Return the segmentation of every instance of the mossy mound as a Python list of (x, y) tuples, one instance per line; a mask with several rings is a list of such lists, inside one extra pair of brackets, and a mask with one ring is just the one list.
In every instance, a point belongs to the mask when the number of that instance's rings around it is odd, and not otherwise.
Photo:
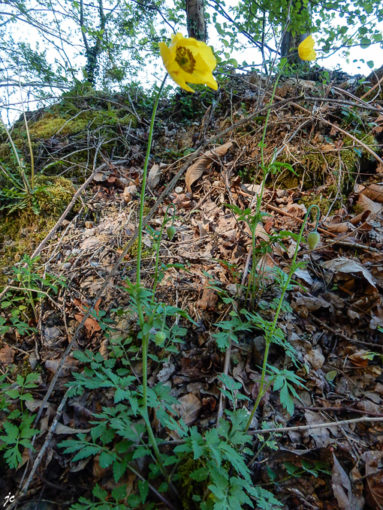
[(40, 175), (36, 177), (36, 184), (41, 190), (37, 191), (34, 195), (39, 210), (39, 214), (34, 213), (31, 206), (7, 215), (3, 215), (0, 219), (0, 286), (6, 283), (10, 270), (14, 263), (19, 261), (25, 253), (30, 254), (39, 242), (43, 240), (57, 221), (71, 200), (75, 192), (75, 188), (71, 181), (63, 177), (49, 177)]
[[(307, 190), (313, 187), (324, 184), (336, 185), (339, 191), (343, 193), (349, 191), (350, 186), (355, 182), (355, 178), (359, 170), (362, 159), (370, 160), (374, 157), (360, 144), (348, 137), (331, 143), (319, 144), (316, 147), (312, 144), (305, 143), (294, 151), (289, 148), (289, 154), (286, 150), (281, 160), (293, 165), (296, 176), (286, 170), (284, 175), (279, 182), (282, 188), (293, 188), (301, 185), (302, 178), (303, 180), (303, 189)], [(378, 150), (378, 144), (372, 133), (359, 133), (353, 135), (365, 145), (375, 152)]]
[[(125, 155), (127, 151), (126, 134), (137, 129), (139, 116), (128, 107), (129, 101), (121, 95), (117, 96), (107, 96), (92, 90), (82, 91), (75, 90), (70, 93), (64, 94), (59, 102), (49, 107), (22, 115), (15, 123), (10, 131), (13, 142), (20, 156), (25, 162), (26, 167), (30, 166), (30, 147), (33, 151), (36, 172), (54, 174), (61, 173), (66, 170), (68, 177), (78, 176), (78, 166), (82, 169), (97, 157), (97, 163), (101, 163), (101, 152), (113, 152), (117, 158)], [(0, 134), (0, 163), (13, 173), (17, 173), (17, 166), (10, 142), (5, 132)], [(5, 184), (4, 179), (0, 176), (0, 184)], [(28, 143), (28, 133), (30, 138)]]

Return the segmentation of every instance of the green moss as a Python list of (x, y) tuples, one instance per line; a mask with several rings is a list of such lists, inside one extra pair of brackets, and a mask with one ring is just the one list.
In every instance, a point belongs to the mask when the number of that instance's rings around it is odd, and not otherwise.
[[(354, 134), (355, 137), (362, 142), (367, 146), (373, 151), (375, 152), (379, 151), (379, 145), (372, 133), (368, 132), (363, 132)], [(372, 154), (368, 151), (361, 145), (356, 144), (353, 140), (347, 137), (344, 143), (344, 147), (351, 147), (354, 152), (357, 156), (363, 155), (365, 157), (369, 159), (373, 158)]]
[(72, 182), (64, 177), (55, 177), (40, 175), (38, 175), (35, 180), (36, 186), (41, 186), (43, 187), (42, 191), (37, 192), (36, 195), (40, 210), (40, 215), (47, 217), (58, 217), (62, 214), (72, 198), (76, 190)]
[[(127, 253), (128, 256), (133, 259), (136, 259), (138, 254), (138, 240), (136, 239), (133, 243), (131, 247), (129, 249)], [(153, 253), (153, 249), (149, 248), (142, 250), (142, 259), (146, 258), (151, 257)], [(123, 250), (124, 250), (128, 243), (124, 246), (123, 245)]]
[(51, 109), (51, 112), (45, 113), (38, 121), (30, 123), (29, 128), (30, 134), (32, 139), (46, 139), (55, 136), (65, 136), (74, 135), (86, 129), (94, 130), (103, 127), (110, 127), (115, 128), (119, 126), (136, 126), (137, 122), (136, 118), (132, 115), (126, 114), (120, 117), (118, 111), (112, 110), (92, 110), (78, 111), (74, 116), (69, 116), (60, 112), (56, 109)]
[(316, 205), (319, 207), (322, 216), (326, 214), (329, 210), (330, 206), (333, 205), (332, 209), (338, 209), (341, 205), (341, 198), (337, 199), (334, 205), (333, 202), (336, 195), (336, 191), (335, 186), (329, 186), (326, 190), (326, 195), (312, 193), (308, 195), (304, 195), (298, 202), (300, 204), (304, 204), (307, 210), (310, 205)]
[(0, 219), (0, 285), (6, 282), (10, 269), (16, 262), (20, 260), (23, 254), (31, 254), (33, 250), (46, 236), (53, 227), (71, 200), (76, 190), (70, 180), (63, 177), (49, 177), (40, 175), (36, 177), (36, 183), (42, 189), (35, 194), (40, 211), (39, 215), (35, 215), (32, 210), (28, 208), (5, 216)]
[[(299, 148), (299, 153), (294, 153), (292, 157), (288, 157), (282, 158), (282, 161), (294, 164), (294, 169), (298, 176), (298, 178), (286, 170), (283, 176), (278, 182), (278, 186), (281, 182), (283, 188), (292, 188), (298, 186), (302, 178), (304, 177), (303, 189), (308, 189), (316, 185), (325, 184), (330, 176), (340, 184), (340, 191), (345, 192), (354, 181), (354, 177), (359, 165), (361, 158), (372, 158), (371, 154), (364, 148), (348, 137), (344, 137), (343, 141), (343, 145), (338, 151), (334, 145), (334, 150), (321, 151), (319, 147), (318, 151), (310, 145), (304, 145)], [(355, 136), (362, 141), (366, 145), (376, 152), (379, 147), (377, 142), (371, 133), (360, 133)], [(338, 179), (339, 172), (341, 172), (340, 179)]]
[(182, 508), (185, 510), (199, 510), (201, 503), (193, 502), (193, 496), (199, 496), (203, 502), (207, 486), (207, 482), (197, 482), (190, 477), (190, 474), (194, 471), (203, 467), (203, 463), (199, 460), (196, 460), (189, 458), (180, 463), (178, 467), (178, 485), (182, 503)]

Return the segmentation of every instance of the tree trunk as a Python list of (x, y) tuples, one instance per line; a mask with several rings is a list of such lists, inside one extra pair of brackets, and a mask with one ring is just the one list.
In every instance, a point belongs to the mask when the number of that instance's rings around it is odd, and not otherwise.
[(207, 29), (204, 14), (204, 0), (186, 0), (186, 6), (187, 24), (188, 36), (204, 42), (208, 41), (207, 40)]
[[(308, 35), (309, 25), (311, 17), (311, 11), (310, 4), (306, 4), (301, 0), (292, 0), (289, 13), (287, 17), (286, 24), (283, 28), (283, 33), (281, 45), (281, 58), (287, 58), (289, 64), (298, 64), (300, 61), (297, 50), (298, 46)], [(291, 25), (290, 20), (295, 19), (297, 15), (301, 18), (305, 10), (307, 18), (306, 27), (302, 27), (301, 33), (291, 31)]]

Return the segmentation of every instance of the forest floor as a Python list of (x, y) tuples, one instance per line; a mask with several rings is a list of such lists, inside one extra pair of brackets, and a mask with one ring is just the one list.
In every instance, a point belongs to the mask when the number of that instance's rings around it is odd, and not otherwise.
[[(288, 371), (298, 377), (291, 389), (269, 385), (250, 426), (252, 455), (247, 458), (253, 484), (271, 491), (285, 509), (383, 509), (383, 246), (383, 106), (378, 87), (370, 95), (371, 83), (361, 93), (353, 79), (321, 82), (292, 78), (280, 81), (273, 104), (269, 105), (272, 87), (265, 78), (252, 74), (232, 77), (202, 113), (192, 115), (200, 96), (181, 96), (173, 114), (160, 103), (151, 156), (145, 208), (147, 223), (143, 238), (142, 282), (147, 289), (155, 288), (156, 301), (187, 312), (164, 319), (169, 327), (182, 330), (180, 343), (150, 344), (149, 387), (162, 383), (178, 401), (173, 410), (178, 419), (202, 432), (214, 428), (226, 411), (241, 407), (251, 410), (258, 393), (265, 346), (264, 324), (271, 323), (297, 246), (297, 238), (310, 205), (319, 206), (319, 244), (312, 250), (305, 239), (315, 227), (315, 213), (309, 217), (298, 252), (296, 268), (277, 324), (281, 342), (270, 345), (268, 377)], [(108, 389), (87, 389), (81, 394), (68, 396), (66, 384), (87, 365), (84, 357), (72, 355), (74, 351), (98, 353), (106, 360), (114, 357), (116, 346), (124, 346), (136, 387), (143, 378), (137, 324), (128, 282), (135, 282), (137, 249), (136, 231), (142, 169), (149, 123), (138, 114), (137, 125), (125, 127), (124, 138), (130, 142), (122, 156), (101, 148), (102, 156), (84, 178), (75, 176), (76, 195), (47, 240), (33, 239), (33, 231), (24, 225), (31, 247), (27, 255), (40, 256), (27, 277), (12, 278), (10, 267), (4, 268), (8, 279), (1, 294), (3, 312), (0, 363), (3, 391), (10, 410), (28, 410), (37, 431), (33, 451), (19, 447), (22, 457), (13, 470), (3, 460), (0, 466), (0, 503), (11, 509), (12, 497), (18, 496), (17, 509), (68, 508), (82, 496), (89, 498), (96, 483), (108, 494), (116, 487), (110, 466), (100, 467), (100, 454), (73, 461), (57, 443), (89, 431), (95, 414), (111, 404)], [(39, 140), (41, 159), (62, 159), (61, 151), (72, 135)], [(147, 476), (148, 465), (145, 457), (134, 462), (139, 475), (123, 475), (130, 493), (137, 493), (141, 475)], [(158, 438), (170, 445), (177, 437), (152, 410), (150, 420)], [(30, 312), (25, 333), (12, 322), (12, 309), (21, 304)], [(266, 113), (270, 111), (263, 150), (265, 167), (274, 159), (262, 193), (261, 149)], [(254, 234), (255, 248), (253, 252), (251, 217), (261, 192), (263, 217)], [(153, 508), (167, 508), (171, 497), (165, 492), (161, 503), (156, 482), (149, 496)], [(160, 278), (155, 269), (157, 236), (167, 216), (158, 250)], [(173, 508), (201, 508), (181, 494), (182, 504)], [(221, 393), (230, 384), (220, 374), (235, 382), (230, 398)], [(14, 422), (0, 407), (0, 420)], [(29, 386), (24, 384), (31, 372), (38, 374)], [(37, 286), (45, 295), (35, 300)]]

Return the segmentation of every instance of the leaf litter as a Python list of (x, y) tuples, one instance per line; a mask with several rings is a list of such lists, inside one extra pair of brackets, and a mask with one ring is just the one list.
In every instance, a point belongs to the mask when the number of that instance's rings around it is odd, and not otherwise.
[[(288, 367), (304, 380), (305, 388), (297, 388), (293, 415), (288, 414), (271, 386), (262, 400), (253, 428), (262, 423), (291, 429), (288, 433), (269, 433), (268, 444), (252, 462), (253, 484), (271, 488), (287, 508), (383, 508), (381, 471), (383, 431), (383, 351), (383, 198), (379, 161), (345, 137), (339, 129), (339, 105), (329, 102), (323, 112), (328, 124), (322, 124), (289, 102), (272, 111), (265, 150), (268, 161), (277, 152), (280, 160), (290, 162), (296, 173), (283, 169), (267, 180), (261, 210), (267, 214), (255, 233), (257, 247), (282, 230), (297, 233), (308, 206), (315, 201), (321, 209), (321, 242), (313, 252), (302, 242), (297, 259), (306, 264), (295, 272), (295, 284), (286, 297), (290, 306), (278, 321), (299, 364), (293, 365), (287, 351), (277, 345), (271, 345), (270, 363), (278, 368)], [(194, 161), (148, 223), (154, 230), (160, 226), (169, 204), (176, 204), (175, 239), (163, 239), (159, 257), (169, 266), (156, 291), (161, 301), (186, 309), (194, 321), (181, 348), (168, 356), (159, 369), (153, 361), (149, 367), (151, 385), (161, 380), (178, 400), (173, 412), (187, 424), (204, 429), (215, 427), (225, 356), (215, 345), (216, 324), (231, 312), (222, 295), (238, 297), (242, 282), (247, 282), (252, 231), (227, 205), (253, 209), (260, 189), (260, 162), (259, 147), (263, 126), (258, 120), (241, 127), (244, 106), (249, 116), (262, 106), (260, 96), (247, 93), (262, 86), (253, 75), (237, 79), (237, 100), (233, 102), (229, 93), (223, 94), (220, 112), (204, 120), (204, 128), (213, 134), (237, 121), (240, 125)], [(56, 306), (45, 300), (38, 309), (41, 332), (20, 338), (11, 328), (0, 341), (0, 367), (10, 364), (41, 366), (41, 382), (28, 409), (40, 409), (42, 396), (61, 363), (63, 350), (69, 346), (77, 328), (105, 282), (109, 282), (94, 314), (86, 318), (75, 348), (108, 354), (107, 346), (114, 336), (137, 330), (135, 314), (121, 318), (114, 310), (130, 307), (123, 281), (134, 278), (136, 250), (129, 250), (117, 272), (113, 272), (116, 263), (135, 230), (137, 222), (139, 174), (145, 146), (136, 145), (130, 168), (127, 162), (96, 174), (92, 188), (84, 198), (93, 220), (83, 211), (67, 229), (59, 230), (41, 255), (45, 270), (64, 277), (67, 283), (56, 296)], [(110, 471), (101, 467), (97, 456), (90, 471), (88, 459), (70, 463), (57, 446), (56, 436), (88, 431), (92, 413), (109, 400), (108, 391), (96, 396), (69, 397), (39, 469), (42, 476), (33, 478), (31, 490), (44, 492), (55, 498), (53, 486), (60, 484), (69, 490), (65, 498), (59, 496), (56, 504), (75, 499), (78, 491), (88, 491), (96, 480), (101, 486), (111, 488)], [(256, 329), (240, 332), (238, 343), (232, 343), (228, 371), (248, 398), (256, 400), (264, 348), (262, 332)], [(258, 296), (264, 318), (272, 318), (270, 304), (278, 296), (276, 269), (287, 272), (296, 244), (290, 236), (271, 243), (257, 265), (264, 286)], [(161, 145), (178, 147), (182, 142), (175, 123), (169, 120), (153, 149), (154, 162), (149, 173), (148, 206), (153, 205), (183, 161), (161, 161)], [(82, 362), (68, 356), (47, 408), (45, 423), (41, 419), (37, 450), (41, 445), (73, 372), (81, 370)], [(314, 95), (320, 84), (303, 80), (283, 84), (276, 94), (285, 98), (296, 96), (296, 86), (306, 94)], [(149, 288), (152, 284), (154, 255), (149, 233), (144, 235), (144, 282)], [(375, 123), (373, 152), (381, 155), (382, 132), (378, 110), (362, 114)], [(199, 123), (181, 129), (180, 134), (189, 142), (199, 137)], [(19, 482), (3, 472), (9, 491), (16, 490)], [(131, 359), (132, 370), (139, 378), (142, 368), (139, 359)], [(131, 473), (126, 481), (134, 493), (139, 480)], [(352, 156), (353, 173), (348, 173), (349, 160), (341, 159), (345, 153)], [(105, 318), (113, 320), (113, 333), (108, 336)], [(163, 438), (176, 439), (170, 431), (160, 430)], [(357, 422), (365, 416), (375, 420)], [(231, 120), (224, 112), (231, 107)]]

